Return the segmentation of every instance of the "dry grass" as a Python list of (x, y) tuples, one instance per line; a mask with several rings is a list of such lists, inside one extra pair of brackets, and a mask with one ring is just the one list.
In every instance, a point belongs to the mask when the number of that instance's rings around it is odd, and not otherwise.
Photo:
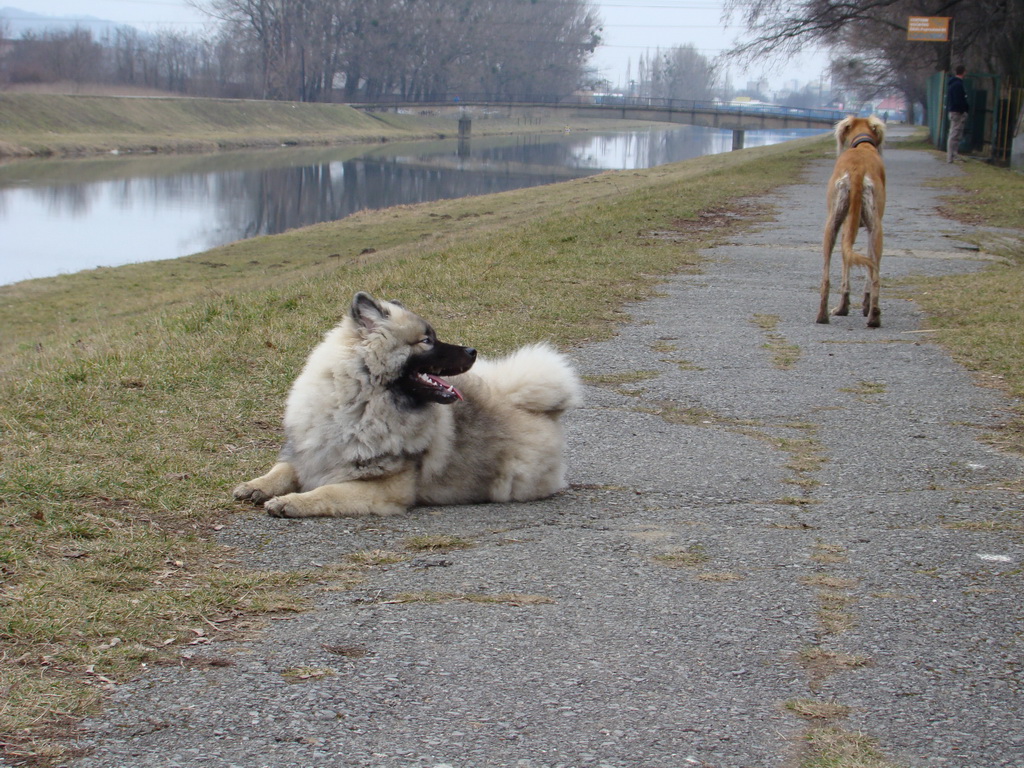
[(817, 586), (836, 590), (853, 588), (857, 583), (855, 580), (838, 577), (823, 573), (817, 573), (806, 576), (800, 578), (800, 583), (811, 586)]
[(296, 683), (309, 681), (337, 675), (337, 671), (331, 668), (321, 667), (312, 667), (304, 666), (285, 670), (280, 674), (289, 682)]
[(879, 748), (877, 740), (862, 733), (851, 731), (834, 726), (812, 728), (805, 738), (805, 752), (799, 763), (799, 768), (900, 768), (897, 764), (888, 761)]
[(751, 321), (764, 331), (766, 341), (763, 347), (771, 353), (773, 366), (781, 370), (790, 370), (794, 368), (802, 353), (798, 345), (788, 343), (783, 334), (776, 332), (780, 320), (779, 316), (771, 314), (754, 314)]
[(455, 535), (417, 535), (405, 539), (403, 543), (404, 548), (411, 551), (424, 552), (445, 552), (460, 549), (470, 548), (476, 545), (472, 541)]
[(854, 387), (842, 387), (839, 391), (854, 394), (858, 400), (867, 401), (874, 396), (884, 394), (886, 390), (886, 384), (883, 382), (859, 381)]
[(819, 541), (815, 544), (811, 555), (811, 559), (816, 562), (822, 564), (836, 564), (849, 562), (846, 554), (846, 550), (842, 545), (831, 544)]
[(1004, 512), (1004, 518), (997, 520), (976, 520), (943, 522), (942, 527), (954, 530), (960, 530), (990, 532), (1007, 532), (1020, 533), (1024, 532), (1024, 512), (1017, 510)]
[[(743, 428), (736, 431), (765, 443), (787, 454), (786, 468), (792, 472), (792, 476), (784, 478), (783, 482), (799, 487), (805, 495), (821, 484), (813, 475), (829, 460), (817, 435), (817, 425), (802, 422), (777, 425), (770, 433), (765, 425), (757, 425), (758, 428)], [(785, 504), (804, 505), (816, 503), (813, 499), (805, 497), (789, 497), (776, 501)], [(782, 436), (775, 434), (780, 430), (797, 432), (798, 437)]]
[(929, 316), (928, 326), (937, 330), (933, 337), (946, 348), (985, 385), (998, 387), (1016, 399), (1012, 406), (1016, 416), (989, 437), (1000, 448), (1024, 453), (1024, 409), (1018, 404), (1024, 396), (1024, 304), (1019, 300), (1024, 293), (1024, 221), (1021, 216), (1021, 202), (1024, 198), (1024, 175), (975, 163), (963, 165), (963, 175), (935, 184), (950, 189), (943, 212), (951, 218), (969, 223), (1005, 228), (1008, 232), (981, 231), (965, 237), (984, 251), (1003, 257), (1005, 262), (974, 273), (912, 281), (914, 299), (922, 304)]
[(797, 507), (814, 505), (820, 503), (818, 500), (812, 498), (804, 497), (785, 496), (774, 500), (772, 503)]
[(786, 702), (786, 708), (795, 714), (806, 719), (815, 720), (830, 720), (846, 717), (850, 711), (849, 707), (838, 702), (809, 698), (793, 699)]
[[(836, 636), (856, 628), (858, 620), (857, 615), (851, 608), (856, 604), (856, 598), (847, 590), (855, 586), (855, 582), (820, 572), (801, 579), (801, 583), (819, 587), (815, 594), (817, 606), (816, 613), (823, 637)], [(815, 546), (810, 559), (820, 564), (835, 564), (847, 562), (845, 551), (842, 547), (819, 542)]]
[(672, 424), (692, 426), (735, 426), (738, 422), (728, 417), (724, 417), (706, 409), (698, 407), (680, 407), (677, 403), (670, 401), (657, 402), (649, 411), (655, 414), (668, 423)]
[(369, 567), (395, 564), (408, 560), (409, 556), (403, 553), (386, 550), (377, 549), (373, 550), (362, 550), (346, 554), (345, 559), (349, 562), (359, 566)]
[(645, 391), (640, 385), (645, 381), (656, 378), (660, 375), (657, 371), (634, 371), (628, 372), (584, 375), (582, 379), (588, 384), (605, 388), (626, 396), (639, 396)]
[(863, 668), (869, 666), (874, 662), (868, 657), (825, 648), (819, 644), (805, 648), (797, 655), (797, 659), (807, 672), (810, 679), (809, 687), (812, 692), (817, 692), (825, 680), (839, 672)]
[(740, 573), (726, 571), (720, 572), (708, 572), (702, 573), (697, 576), (698, 580), (707, 582), (718, 583), (730, 583), (743, 580), (744, 577)]
[(821, 607), (816, 613), (818, 619), (824, 633), (832, 636), (839, 635), (852, 630), (857, 626), (857, 617), (855, 613), (835, 608)]
[(676, 549), (655, 555), (653, 559), (657, 562), (672, 568), (692, 568), (706, 564), (711, 558), (702, 544), (693, 544), (684, 549)]

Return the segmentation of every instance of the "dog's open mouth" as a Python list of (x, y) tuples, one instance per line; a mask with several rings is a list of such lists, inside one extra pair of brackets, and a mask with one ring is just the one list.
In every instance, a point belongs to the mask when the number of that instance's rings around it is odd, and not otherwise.
[(464, 399), (460, 391), (451, 384), (439, 376), (421, 371), (413, 374), (412, 379), (414, 387), (422, 397), (441, 403), (448, 403)]
[(469, 370), (476, 360), (476, 349), (436, 342), (429, 353), (410, 358), (401, 382), (402, 388), (418, 403), (427, 403), (450, 404), (464, 399), (462, 393), (452, 384), (441, 377), (460, 375)]

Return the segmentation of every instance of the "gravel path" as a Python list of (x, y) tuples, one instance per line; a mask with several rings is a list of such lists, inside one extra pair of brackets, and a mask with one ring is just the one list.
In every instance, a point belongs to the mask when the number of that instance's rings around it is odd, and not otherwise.
[[(252, 567), (283, 569), (328, 566), (359, 550), (402, 550), (410, 535), (452, 535), (474, 542), (471, 548), (412, 554), (404, 562), (366, 568), (363, 583), (350, 590), (327, 578), (310, 591), (316, 610), (271, 621), (246, 639), (191, 647), (181, 666), (156, 668), (118, 691), (103, 716), (86, 723), (75, 768), (195, 766), (257, 768), (430, 767), (788, 768), (799, 763), (807, 734), (820, 725), (869, 735), (894, 765), (971, 768), (1024, 767), (1022, 664), (1022, 460), (987, 447), (979, 436), (1006, 417), (1006, 400), (977, 383), (921, 332), (922, 312), (890, 287), (882, 288), (883, 329), (868, 330), (860, 313), (817, 326), (818, 251), (830, 162), (819, 162), (778, 194), (776, 218), (712, 251), (703, 273), (673, 278), (659, 297), (630, 307), (632, 320), (615, 339), (573, 352), (581, 371), (602, 384), (587, 387), (588, 405), (569, 419), (571, 490), (543, 503), (419, 509), (400, 519), (292, 521), (245, 515), (221, 534)], [(956, 239), (966, 228), (939, 217), (929, 179), (960, 172), (926, 153), (894, 149), (886, 152), (890, 181), (883, 280), (977, 270), (985, 262)]]

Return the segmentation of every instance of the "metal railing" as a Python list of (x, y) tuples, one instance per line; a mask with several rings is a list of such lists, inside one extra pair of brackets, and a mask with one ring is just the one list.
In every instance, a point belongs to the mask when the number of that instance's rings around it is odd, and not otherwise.
[(351, 101), (352, 106), (414, 107), (419, 106), (531, 106), (630, 109), (640, 109), (676, 113), (713, 113), (737, 116), (794, 119), (832, 125), (847, 114), (841, 110), (800, 108), (781, 105), (730, 103), (710, 101), (653, 98), (615, 94), (519, 95), (505, 95), (459, 93), (455, 94), (427, 94), (414, 99), (391, 94)]

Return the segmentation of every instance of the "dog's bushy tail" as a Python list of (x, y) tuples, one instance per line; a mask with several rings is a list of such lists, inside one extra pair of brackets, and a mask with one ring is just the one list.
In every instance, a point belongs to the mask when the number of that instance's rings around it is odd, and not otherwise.
[(479, 360), (473, 371), (485, 378), (493, 392), (512, 405), (528, 411), (556, 416), (582, 403), (581, 384), (567, 357), (547, 344), (539, 343), (523, 347), (507, 357), (495, 360)]

